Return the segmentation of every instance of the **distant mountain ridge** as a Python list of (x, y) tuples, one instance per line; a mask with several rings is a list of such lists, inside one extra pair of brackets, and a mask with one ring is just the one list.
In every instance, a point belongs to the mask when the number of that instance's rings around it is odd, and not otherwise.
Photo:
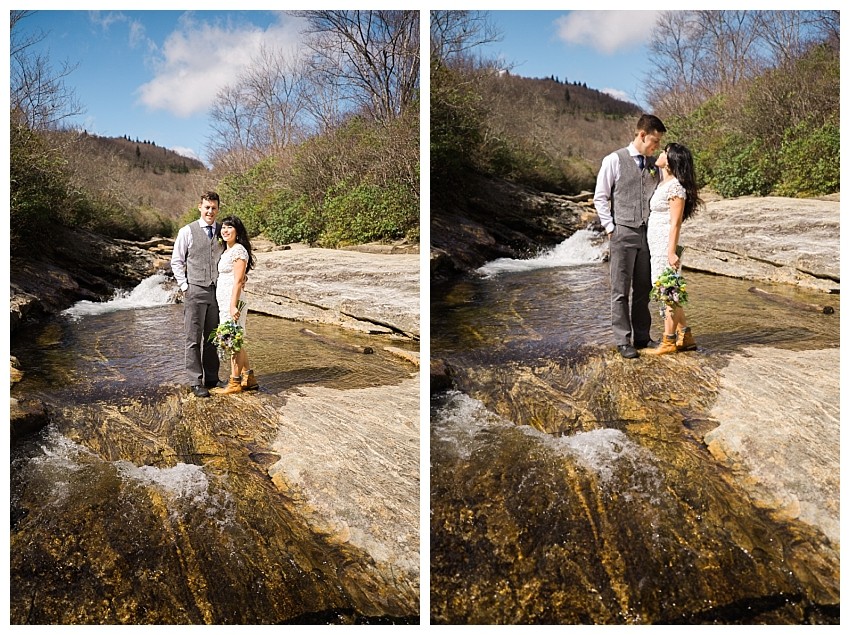
[[(486, 125), (491, 138), (504, 140), (534, 162), (540, 174), (549, 174), (553, 188), (559, 180), (557, 174), (562, 173), (570, 185), (556, 187), (564, 193), (575, 193), (584, 189), (591, 189), (602, 160), (609, 153), (627, 145), (633, 138), (634, 126), (642, 111), (639, 106), (616, 98), (582, 83), (562, 81), (554, 76), (547, 78), (528, 78), (504, 72), (482, 82), (479, 89), (487, 112)], [(525, 180), (527, 184), (543, 189), (548, 187), (543, 181)]]
[(502, 76), (517, 79), (531, 87), (537, 86), (540, 91), (555, 103), (563, 101), (571, 107), (573, 111), (598, 112), (608, 115), (619, 115), (623, 116), (641, 112), (640, 108), (635, 104), (615, 97), (600, 90), (589, 87), (585, 83), (562, 81), (555, 75), (545, 78), (531, 78), (517, 75), (513, 75), (508, 72)]
[(157, 145), (154, 141), (134, 139), (127, 135), (120, 137), (104, 137), (83, 132), (80, 139), (92, 148), (104, 151), (105, 154), (114, 154), (127, 161), (130, 166), (144, 170), (150, 169), (156, 173), (172, 172), (177, 173), (187, 173), (198, 170), (206, 170), (206, 166), (200, 160), (185, 156), (167, 148)]
[(128, 136), (108, 137), (82, 132), (65, 132), (57, 133), (65, 138), (63, 148), (73, 184), (91, 200), (98, 211), (92, 215), (90, 229), (115, 237), (144, 239), (156, 234), (168, 235), (177, 229), (171, 226), (197, 204), (200, 193), (216, 187), (216, 179), (208, 168), (199, 160), (181, 155), (152, 141), (135, 139)]

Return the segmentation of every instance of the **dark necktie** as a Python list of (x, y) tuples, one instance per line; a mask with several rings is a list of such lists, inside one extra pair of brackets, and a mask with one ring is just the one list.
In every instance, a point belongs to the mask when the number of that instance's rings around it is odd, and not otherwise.
[(212, 226), (207, 225), (205, 228), (207, 232), (209, 240), (210, 239), (211, 240), (213, 236), (213, 230)]
[(645, 159), (643, 155), (638, 155), (638, 160), (639, 170), (643, 170), (645, 166)]

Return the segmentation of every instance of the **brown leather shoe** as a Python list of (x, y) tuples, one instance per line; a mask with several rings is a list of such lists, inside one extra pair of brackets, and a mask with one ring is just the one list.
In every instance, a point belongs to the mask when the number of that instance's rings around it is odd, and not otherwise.
[(257, 390), (259, 386), (256, 380), (253, 370), (248, 370), (242, 374), (241, 381), (242, 390)]
[(655, 349), (649, 350), (646, 354), (657, 355), (662, 355), (677, 352), (676, 341), (676, 335), (674, 334), (669, 335), (664, 333), (660, 345)]
[(226, 387), (222, 388), (213, 388), (210, 393), (217, 395), (225, 395), (241, 393), (242, 392), (241, 377), (231, 377)]
[(676, 346), (678, 350), (685, 351), (696, 350), (697, 346), (691, 332), (690, 326), (677, 331), (676, 336)]

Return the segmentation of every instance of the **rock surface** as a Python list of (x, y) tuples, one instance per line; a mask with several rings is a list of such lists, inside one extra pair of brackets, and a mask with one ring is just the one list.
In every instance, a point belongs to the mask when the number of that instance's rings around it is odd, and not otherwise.
[[(544, 193), (499, 179), (478, 176), (471, 177), (463, 192), (453, 199), (432, 202), (430, 213), (431, 240), (430, 261), (430, 273), (432, 282), (474, 270), (486, 262), (501, 257), (520, 258), (532, 256), (542, 247), (553, 246), (589, 224), (588, 207), (573, 197)], [(590, 195), (578, 197), (585, 201)]]
[[(408, 615), (418, 612), (419, 532), (419, 381), (417, 376), (395, 386), (343, 391), (319, 387), (306, 387), (288, 396), (286, 406), (280, 409), (280, 424), (270, 449), (281, 458), (268, 468), (269, 475), (284, 495), (297, 501), (299, 513), (315, 533), (326, 537), (329, 542), (347, 544), (370, 554), (372, 566), (353, 565), (345, 576), (360, 583), (348, 585), (350, 594), (358, 593), (357, 604), (383, 612), (390, 612), (375, 596), (374, 589), (392, 589), (396, 597), (391, 608), (397, 610), (400, 604)], [(363, 584), (364, 570), (380, 578), (371, 585)]]
[[(119, 289), (131, 288), (163, 266), (163, 257), (149, 249), (127, 241), (107, 238), (87, 231), (56, 227), (53, 244), (46, 244), (42, 252), (34, 254), (13, 254), (10, 263), (10, 321), (13, 334), (24, 320), (31, 318), (37, 319), (59, 312), (80, 300), (98, 301), (108, 299)], [(152, 241), (152, 250), (160, 241)]]
[(683, 225), (681, 243), (688, 249), (683, 258), (685, 268), (745, 279), (786, 283), (836, 294), (840, 289), (840, 225), (840, 203), (836, 200), (783, 198), (777, 197), (743, 197), (708, 201), (706, 209)]
[[(482, 405), (496, 422), (492, 425), (452, 391), (433, 396), (431, 443), (432, 618), (439, 623), (589, 622), (596, 623), (838, 623), (840, 603), (840, 422), (838, 298), (825, 295), (839, 292), (839, 203), (836, 196), (825, 199), (758, 198), (716, 199), (683, 227), (684, 261), (694, 293), (688, 312), (700, 350), (686, 354), (623, 360), (610, 345), (609, 326), (593, 319), (594, 289), (606, 288), (607, 270), (583, 277), (567, 268), (514, 275), (493, 283), (468, 274), (437, 285), (431, 300), (445, 318), (432, 317), (431, 389), (455, 388)], [(638, 458), (610, 489), (585, 477), (584, 464), (574, 465), (573, 449), (607, 477), (633, 452)], [(469, 274), (503, 246), (492, 240), (487, 252), (483, 240), (471, 245), (474, 263), (455, 258), (456, 271)], [(498, 226), (502, 212), (496, 203), (489, 208)], [(642, 511), (641, 491), (652, 501)]]
[(768, 624), (837, 623), (840, 599), (838, 347), (804, 350), (792, 339), (785, 346), (729, 345), (704, 335), (698, 352), (626, 361), (612, 350), (595, 344), (574, 352), (554, 351), (545, 356), (524, 358), (514, 352), (477, 353), (475, 366), (452, 368), (456, 387), (486, 406), (495, 424), (459, 415), (455, 424), (431, 424), (432, 613), (435, 623), (757, 623)]
[[(744, 279), (786, 283), (830, 293), (838, 293), (840, 288), (839, 252), (839, 201), (837, 195), (814, 199), (771, 197), (744, 197), (726, 200), (705, 192), (706, 208), (683, 226), (681, 242), (688, 250), (683, 258), (684, 268)], [(431, 212), (431, 279), (438, 280), (473, 271), (487, 262), (501, 257), (522, 258), (535, 254), (540, 248), (552, 246), (564, 240), (578, 229), (592, 225), (601, 231), (589, 193), (577, 197), (542, 193), (504, 181), (480, 177), (469, 182), (469, 193), (455, 201), (440, 202)]]
[[(163, 385), (136, 398), (131, 383), (118, 396), (99, 399), (58, 397), (46, 410), (60, 419), (60, 431), (107, 462), (124, 462), (141, 470), (170, 470), (190, 463), (203, 466), (211, 481), (224, 483), (240, 524), (256, 534), (238, 557), (218, 552), (226, 547), (218, 538), (195, 534), (191, 522), (176, 528), (175, 546), (149, 555), (109, 534), (110, 521), (85, 508), (66, 519), (42, 522), (56, 535), (75, 532), (74, 522), (96, 529), (71, 541), (39, 534), (16, 545), (15, 575), (19, 577), (35, 558), (47, 568), (39, 577), (38, 604), (29, 605), (32, 579), (15, 577), (14, 620), (56, 623), (69, 620), (76, 623), (119, 622), (261, 623), (305, 620), (304, 614), (338, 611), (409, 621), (419, 612), (419, 386), (417, 345), (419, 334), (419, 256), (296, 248), (260, 252), (258, 269), (249, 276), (250, 309), (288, 321), (256, 315), (250, 327), (261, 388), (258, 394), (198, 400), (176, 385)], [(62, 580), (52, 576), (52, 562), (80, 561), (77, 549), (97, 554), (108, 542), (107, 554), (125, 553), (119, 573), (99, 571), (102, 565), (69, 567), (88, 589), (110, 580), (117, 594), (111, 604), (101, 606), (93, 596), (68, 593)], [(165, 605), (140, 609), (135, 597), (133, 568), (147, 576), (174, 575)], [(12, 403), (21, 427), (48, 420), (42, 404), (23, 401)], [(288, 324), (289, 320), (320, 323), (321, 340), (300, 335), (295, 324), (283, 336), (267, 323)], [(245, 595), (244, 609), (230, 615), (216, 597), (228, 588)], [(109, 364), (109, 373), (66, 371), (75, 381), (93, 381), (122, 374), (118, 364)], [(168, 510), (137, 510), (156, 532), (156, 516)], [(184, 615), (170, 610), (182, 595), (193, 598)], [(233, 558), (253, 568), (215, 572)], [(32, 554), (29, 546), (50, 542), (50, 553)], [(255, 576), (265, 580), (255, 592), (242, 586)], [(35, 504), (22, 515), (39, 528)], [(349, 350), (373, 343), (374, 354), (362, 355)], [(80, 292), (73, 289), (54, 304), (59, 308)], [(323, 325), (354, 329), (349, 334)], [(101, 391), (97, 384), (81, 392)], [(328, 344), (337, 338), (340, 349)]]
[(748, 491), (763, 507), (775, 510), (786, 518), (799, 519), (822, 530), (836, 544), (840, 543), (839, 526), (840, 474), (838, 467), (840, 444), (839, 385), (837, 374), (825, 370), (839, 368), (839, 348), (794, 352), (774, 348), (749, 347), (734, 356), (721, 373), (718, 395), (709, 415), (720, 424), (703, 438), (716, 459), (729, 467), (740, 481), (747, 484)]
[(419, 288), (419, 256), (415, 254), (394, 255), (306, 248), (257, 253), (257, 268), (250, 272), (246, 292), (250, 309), (283, 318), (306, 322), (330, 324), (367, 333), (396, 334), (418, 340), (420, 332)]

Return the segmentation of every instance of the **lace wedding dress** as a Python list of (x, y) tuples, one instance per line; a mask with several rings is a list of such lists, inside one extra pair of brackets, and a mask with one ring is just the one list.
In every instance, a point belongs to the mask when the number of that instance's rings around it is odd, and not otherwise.
[[(234, 285), (233, 264), (234, 260), (248, 260), (247, 250), (241, 245), (237, 243), (232, 247), (227, 249), (220, 258), (218, 265), (218, 279), (216, 287), (216, 298), (219, 309), (219, 319), (221, 323), (231, 320), (230, 310), (231, 298)], [(247, 306), (241, 310), (238, 324), (244, 328), (247, 314)], [(240, 294), (240, 299), (244, 300), (244, 294)]]
[(651, 278), (653, 283), (669, 265), (668, 258), (668, 250), (670, 226), (670, 212), (669, 199), (676, 197), (686, 199), (685, 189), (675, 177), (658, 185), (650, 200), (650, 214), (647, 225), (647, 239), (650, 252), (651, 268)]

